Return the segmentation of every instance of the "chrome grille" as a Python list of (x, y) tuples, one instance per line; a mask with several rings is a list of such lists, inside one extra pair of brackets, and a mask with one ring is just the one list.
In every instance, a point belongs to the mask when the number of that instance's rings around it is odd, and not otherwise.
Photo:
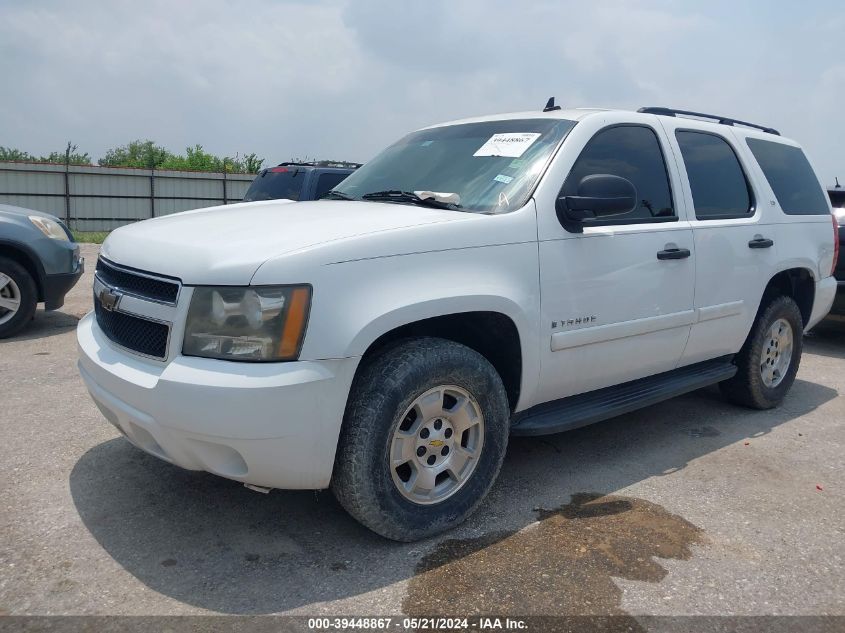
[(126, 349), (155, 359), (162, 360), (166, 358), (170, 332), (170, 328), (168, 324), (151, 320), (127, 313), (105, 309), (99, 297), (95, 295), (94, 300), (95, 313), (98, 325), (102, 332), (113, 342)]
[(101, 257), (97, 260), (96, 274), (105, 285), (125, 293), (130, 294), (153, 301), (175, 305), (177, 301), (180, 288), (180, 283), (178, 279), (165, 277), (116, 265)]

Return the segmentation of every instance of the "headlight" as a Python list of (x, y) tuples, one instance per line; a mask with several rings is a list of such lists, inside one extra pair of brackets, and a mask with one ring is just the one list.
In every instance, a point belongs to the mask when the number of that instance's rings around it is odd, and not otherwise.
[(50, 218), (39, 216), (29, 216), (30, 221), (49, 238), (64, 241), (69, 241), (68, 235), (60, 223)]
[(186, 355), (231, 360), (254, 361), (278, 361), (295, 360), (298, 356), (309, 312), (311, 293), (310, 286), (261, 286), (257, 287), (195, 287), (188, 313), (182, 353)]

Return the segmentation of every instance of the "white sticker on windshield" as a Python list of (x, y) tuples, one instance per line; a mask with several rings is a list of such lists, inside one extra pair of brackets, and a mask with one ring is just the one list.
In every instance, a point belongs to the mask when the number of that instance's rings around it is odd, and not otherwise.
[(518, 158), (533, 144), (540, 135), (540, 133), (499, 133), (494, 135), (479, 148), (473, 155), (477, 157), (482, 156), (498, 156)]

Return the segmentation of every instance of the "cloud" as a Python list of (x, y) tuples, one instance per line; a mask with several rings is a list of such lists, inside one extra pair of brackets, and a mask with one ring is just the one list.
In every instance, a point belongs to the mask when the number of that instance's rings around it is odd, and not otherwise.
[(151, 138), (175, 151), (198, 142), (214, 153), (257, 152), (272, 162), (303, 156), (363, 160), (408, 130), (439, 121), (479, 114), (539, 108), (552, 93), (565, 105), (634, 108), (644, 105), (668, 105), (718, 113), (773, 125), (804, 144), (827, 181), (845, 173), (838, 127), (845, 96), (835, 1), (796, 5), (770, 2), (690, 4), (668, 0), (612, 1), (590, 4), (561, 0), (516, 3), (503, 0), (349, 1), (234, 3), (221, 0), (202, 2), (146, 2), (77, 0), (72, 4), (56, 1), (36, 3), (0, 2), (0, 76), (4, 77), (4, 98), (0, 100), (0, 143), (39, 153), (61, 148), (69, 138), (94, 156), (134, 138)]

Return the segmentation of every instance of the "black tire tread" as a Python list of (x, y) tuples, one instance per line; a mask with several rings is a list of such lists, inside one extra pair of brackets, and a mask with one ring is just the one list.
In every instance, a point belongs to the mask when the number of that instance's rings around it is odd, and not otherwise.
[[(792, 297), (778, 295), (769, 299), (759, 311), (746, 341), (734, 360), (738, 370), (735, 376), (719, 385), (724, 396), (733, 403), (760, 410), (773, 408), (781, 402), (793, 383), (800, 364), (803, 339), (803, 321), (800, 310)], [(761, 356), (767, 331), (773, 321), (778, 318), (784, 318), (790, 321), (793, 326), (793, 358), (786, 375), (781, 383), (773, 389), (764, 385), (759, 369), (759, 360)]]
[[(449, 528), (466, 518), (481, 502), (497, 476), (504, 456), (504, 449), (498, 457), (493, 474), (473, 503), (461, 509), (458, 516), (446, 521), (436, 521), (427, 525), (403, 526), (382, 510), (377, 503), (371, 480), (371, 465), (361, 447), (376, 446), (383, 441), (384, 429), (374, 421), (389, 405), (390, 394), (402, 389), (402, 379), (423, 366), (427, 372), (460, 359), (464, 366), (479, 369), (497, 384), (492, 395), (497, 410), (491, 415), (504, 416), (504, 424), (509, 424), (509, 410), (504, 386), (499, 376), (484, 357), (470, 348), (449, 340), (425, 337), (401, 340), (382, 350), (373, 358), (364, 360), (365, 365), (360, 369), (351, 389), (337, 450), (332, 485), (333, 493), (347, 512), (371, 530), (389, 539), (407, 542), (421, 539)], [(485, 412), (486, 420), (492, 412)]]
[(21, 292), (21, 305), (16, 315), (8, 322), (0, 326), (0, 338), (6, 338), (15, 335), (31, 321), (36, 311), (38, 300), (38, 291), (35, 281), (26, 269), (14, 260), (4, 257), (0, 257), (0, 271), (8, 275), (14, 279)]

